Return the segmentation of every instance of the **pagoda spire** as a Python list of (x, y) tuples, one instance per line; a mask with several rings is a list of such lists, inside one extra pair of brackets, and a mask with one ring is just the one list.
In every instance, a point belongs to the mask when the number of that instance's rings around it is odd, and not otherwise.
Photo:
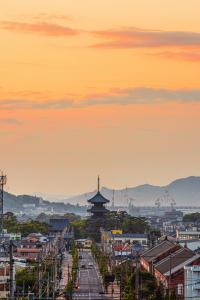
[(99, 175), (97, 179), (98, 193), (100, 192), (100, 179)]

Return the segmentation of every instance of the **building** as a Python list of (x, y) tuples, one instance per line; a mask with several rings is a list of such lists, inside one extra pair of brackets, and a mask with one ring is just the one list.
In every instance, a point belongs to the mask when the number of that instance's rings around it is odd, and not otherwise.
[(181, 231), (177, 230), (176, 232), (176, 236), (177, 240), (200, 240), (200, 231), (193, 230), (189, 231), (185, 230), (187, 231)]
[(48, 252), (49, 242), (48, 244), (49, 239), (41, 234), (39, 233), (31, 233), (25, 238), (15, 243), (16, 247), (15, 251), (15, 255), (17, 258), (21, 258), (34, 261), (38, 259), (39, 255), (45, 251), (45, 248)]
[(100, 192), (100, 180), (98, 176), (98, 190), (96, 194), (90, 199), (88, 201), (92, 206), (92, 207), (88, 209), (88, 212), (92, 213), (93, 217), (100, 218), (104, 216), (108, 211), (105, 207), (105, 204), (109, 203), (110, 201), (103, 196)]
[(171, 253), (175, 252), (176, 250), (180, 249), (181, 246), (178, 244), (171, 241), (169, 241), (166, 237), (166, 239), (162, 241), (162, 242), (150, 249), (144, 252), (141, 257), (141, 260), (140, 260), (142, 268), (149, 272), (153, 274), (154, 272), (154, 264), (161, 260), (165, 258)]
[(77, 245), (78, 248), (90, 249), (92, 245), (92, 240), (90, 239), (79, 239), (75, 241)]
[(200, 299), (200, 265), (194, 265), (190, 266), (185, 266), (184, 269), (185, 273), (184, 286), (184, 294), (185, 300), (194, 299)]
[(154, 265), (154, 274), (158, 282), (162, 283), (162, 284), (166, 291), (168, 290), (173, 294), (180, 296), (179, 297), (184, 296), (184, 269), (186, 266), (200, 262), (200, 256), (195, 254), (194, 252), (187, 248), (182, 247), (164, 259), (160, 261)]
[(54, 233), (60, 233), (69, 226), (69, 220), (66, 218), (54, 218), (50, 219), (50, 231)]
[[(189, 288), (185, 290), (186, 286), (193, 286), (192, 291), (195, 290), (194, 294), (198, 294), (198, 290), (197, 286), (198, 278), (199, 274), (192, 274), (190, 270), (196, 270), (198, 273), (198, 266), (200, 266), (200, 255), (196, 254), (192, 251), (186, 247), (183, 247), (179, 244), (165, 240), (153, 248), (152, 248), (143, 253), (141, 257), (141, 267), (146, 270), (152, 273), (155, 277), (157, 281), (164, 289), (164, 293), (168, 293), (174, 295), (180, 299), (186, 299), (184, 293), (191, 294), (191, 289)], [(193, 276), (194, 281), (190, 281), (192, 276)]]
[(2, 258), (1, 256), (0, 269), (0, 299), (8, 299), (9, 293), (9, 282), (10, 276), (9, 267), (9, 263), (8, 259), (4, 261), (3, 262)]
[[(106, 231), (102, 229), (101, 230), (101, 240), (102, 246), (105, 252), (107, 253), (111, 253), (114, 251), (118, 252), (118, 249), (126, 249), (130, 250), (127, 252), (131, 252), (130, 248), (134, 245), (135, 244), (139, 244), (142, 246), (143, 250), (147, 248), (148, 242), (148, 236), (147, 234), (133, 233), (123, 233), (122, 230), (116, 230)], [(131, 247), (128, 247), (129, 244)]]

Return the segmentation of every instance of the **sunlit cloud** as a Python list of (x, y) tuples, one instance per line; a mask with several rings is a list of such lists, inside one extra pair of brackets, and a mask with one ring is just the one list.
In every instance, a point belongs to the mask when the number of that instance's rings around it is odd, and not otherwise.
[(188, 51), (182, 51), (178, 52), (166, 51), (167, 52), (156, 53), (155, 56), (159, 56), (165, 58), (177, 60), (183, 61), (196, 62), (200, 62), (200, 52)]
[(46, 20), (50, 21), (55, 20), (70, 21), (72, 20), (72, 17), (67, 15), (61, 14), (51, 14), (45, 13), (41, 13), (39, 14), (35, 16), (34, 15), (34, 19), (39, 20)]
[(73, 106), (73, 100), (62, 100), (38, 101), (19, 99), (7, 99), (5, 100), (0, 100), (0, 110), (31, 110), (36, 109), (40, 110), (53, 109), (65, 109)]
[(200, 89), (168, 89), (162, 88), (160, 89), (144, 87), (137, 87), (139, 88), (119, 89), (114, 90), (112, 93), (102, 96), (100, 95), (96, 97), (89, 97), (83, 104), (88, 106), (93, 105), (100, 105), (117, 104), (121, 105), (140, 104), (160, 103), (165, 102), (200, 102)]
[(105, 41), (92, 45), (92, 47), (97, 48), (112, 48), (110, 49), (117, 48), (142, 48), (165, 47), (181, 47), (179, 46), (186, 47), (200, 47), (200, 33), (196, 32), (172, 31), (160, 31), (144, 30), (136, 28), (128, 28), (126, 29), (111, 30), (97, 31), (93, 32), (94, 36), (101, 39), (105, 40)]
[(200, 102), (200, 89), (171, 89), (161, 88), (159, 89), (155, 88), (141, 87), (136, 88), (120, 89), (114, 89), (108, 92), (108, 93), (92, 95), (88, 95), (84, 98), (80, 100), (68, 99), (51, 100), (47, 101), (39, 100), (35, 101), (31, 100), (21, 100), (17, 99), (13, 100), (0, 100), (0, 110), (62, 110), (70, 108), (81, 108), (93, 106), (117, 105), (146, 104), (153, 104), (169, 102), (177, 102), (181, 103), (188, 102)]
[(21, 122), (19, 120), (12, 118), (5, 118), (1, 119), (0, 117), (0, 124), (9, 125), (21, 125)]
[(78, 31), (69, 27), (64, 26), (53, 23), (42, 22), (34, 23), (19, 22), (7, 21), (3, 21), (1, 22), (0, 23), (0, 28), (6, 30), (19, 32), (28, 33), (33, 33), (42, 35), (58, 37), (63, 36), (72, 36), (77, 35), (80, 33)]

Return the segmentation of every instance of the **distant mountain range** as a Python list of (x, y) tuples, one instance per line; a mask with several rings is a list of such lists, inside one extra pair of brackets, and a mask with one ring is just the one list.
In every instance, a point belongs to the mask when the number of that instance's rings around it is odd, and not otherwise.
[[(131, 201), (133, 205), (138, 206), (154, 206), (157, 199), (160, 201), (162, 206), (169, 206), (174, 200), (178, 206), (200, 206), (200, 177), (191, 176), (186, 178), (178, 179), (165, 186), (157, 186), (146, 184), (124, 189), (114, 191), (114, 199), (115, 205), (127, 205)], [(68, 199), (69, 202), (77, 203), (81, 204), (86, 203), (86, 199), (90, 198), (94, 193), (89, 193), (77, 196)], [(112, 202), (113, 196), (113, 190), (102, 186), (101, 193), (106, 197)]]
[[(172, 201), (176, 202), (177, 206), (200, 206), (200, 177), (191, 176), (186, 178), (178, 179), (165, 186), (156, 186), (147, 184), (141, 185), (135, 187), (118, 190), (114, 190), (114, 199), (115, 205), (125, 206), (131, 201), (133, 205), (138, 206), (154, 206), (157, 199), (160, 201), (162, 206), (169, 206)], [(67, 203), (83, 205), (88, 205), (87, 200), (94, 195), (96, 191), (87, 193), (68, 198), (65, 200), (59, 201), (59, 203), (55, 201), (53, 202), (51, 201), (41, 200), (41, 198), (27, 195), (23, 195), (17, 196), (5, 192), (5, 198), (4, 205), (6, 210), (18, 211), (21, 210), (24, 204), (35, 204), (37, 208), (37, 206), (43, 205), (47, 205), (54, 208), (58, 207), (62, 209), (62, 207), (66, 208)], [(105, 187), (102, 187), (101, 191), (104, 196), (110, 200), (112, 205), (113, 194), (113, 190)]]

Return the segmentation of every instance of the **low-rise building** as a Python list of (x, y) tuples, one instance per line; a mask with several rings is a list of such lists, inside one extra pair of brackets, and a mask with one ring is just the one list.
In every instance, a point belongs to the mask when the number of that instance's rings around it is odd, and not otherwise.
[(172, 242), (165, 239), (164, 241), (152, 248), (148, 250), (141, 255), (140, 263), (142, 268), (150, 272), (154, 275), (157, 280), (158, 284), (161, 284), (163, 288), (165, 293), (170, 293), (168, 294), (175, 295), (180, 299), (189, 299), (187, 298), (183, 298), (187, 295), (184, 293), (191, 294), (191, 288), (186, 291), (185, 287), (189, 285), (193, 286), (194, 294), (198, 294), (198, 289), (196, 285), (198, 281), (198, 274), (195, 275), (195, 280), (193, 281), (190, 280), (192, 275), (190, 270), (197, 270), (200, 263), (200, 255), (196, 254), (191, 250), (186, 247), (182, 247), (179, 243)]
[(178, 244), (171, 241), (170, 242), (167, 238), (160, 243), (152, 248), (148, 250), (143, 253), (140, 260), (142, 268), (149, 272), (153, 274), (154, 272), (154, 264), (168, 256), (169, 254), (174, 252), (179, 249), (180, 249), (181, 246)]
[(200, 240), (200, 231), (192, 230), (181, 231), (177, 230), (176, 232), (176, 236), (177, 240)]
[(129, 245), (140, 244), (144, 250), (145, 249), (146, 249), (148, 245), (148, 236), (147, 234), (133, 233), (124, 233), (120, 230), (121, 231), (117, 230), (106, 231), (102, 229), (101, 230), (101, 240), (102, 246), (103, 248), (106, 253), (113, 253), (114, 246), (125, 245)]
[(185, 300), (194, 299), (200, 299), (200, 265), (194, 265), (190, 266), (185, 266), (184, 269), (185, 273), (184, 286), (184, 292)]
[(8, 262), (5, 261), (0, 263), (0, 299), (8, 299), (9, 295), (9, 278), (10, 280), (9, 266)]

